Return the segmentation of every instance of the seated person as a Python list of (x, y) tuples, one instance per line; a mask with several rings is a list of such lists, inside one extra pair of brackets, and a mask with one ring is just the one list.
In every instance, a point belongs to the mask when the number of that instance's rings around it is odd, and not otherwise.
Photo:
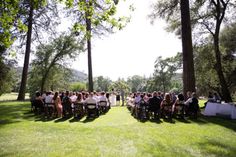
[(177, 98), (173, 106), (174, 109), (173, 109), (176, 114), (179, 113), (181, 114), (182, 118), (184, 118), (183, 115), (184, 117), (185, 105), (184, 96), (181, 92), (180, 94), (178, 94)]
[(36, 92), (35, 97), (35, 99), (33, 101), (33, 105), (35, 108), (36, 112), (40, 112), (39, 113), (43, 112), (44, 108), (44, 104), (43, 99), (40, 93), (41, 92)]
[(166, 93), (162, 102), (161, 103), (161, 107), (162, 113), (165, 119), (166, 116), (171, 119), (172, 118), (172, 114), (173, 110), (172, 112), (173, 108), (172, 110), (173, 104), (171, 99), (171, 95), (168, 93)]
[[(88, 117), (90, 117), (92, 115), (99, 116), (98, 108), (97, 101), (94, 97), (93, 92), (91, 92), (86, 100), (84, 101), (87, 112)], [(89, 104), (95, 104), (95, 109), (93, 105), (92, 107), (94, 108), (90, 108)]]
[(153, 92), (153, 96), (150, 98), (148, 102), (149, 102), (149, 111), (153, 112), (154, 114), (154, 118), (156, 118), (154, 119), (159, 118), (160, 110), (161, 99), (159, 98), (157, 92)]
[(221, 100), (220, 96), (216, 93), (215, 94), (214, 92), (213, 97), (214, 102), (216, 102), (220, 103), (221, 101)]
[(45, 103), (52, 103), (53, 97), (52, 92), (46, 92)]
[(142, 94), (141, 93), (140, 98), (141, 98), (136, 107), (136, 118), (145, 119), (148, 117), (148, 111), (147, 113), (148, 103), (145, 101), (144, 96), (146, 95)]
[(192, 97), (188, 99), (185, 103), (187, 106), (188, 104), (188, 113), (189, 115), (193, 115), (195, 119), (196, 117), (197, 119), (197, 114), (199, 110), (199, 106), (197, 97), (196, 93), (193, 92), (192, 95)]
[(212, 92), (209, 92), (208, 96), (208, 100), (204, 103), (204, 108), (205, 108), (208, 102), (214, 102), (214, 101), (213, 97)]
[(107, 102), (108, 101), (105, 95), (105, 92), (101, 92), (101, 94), (98, 99), (98, 101), (106, 101)]
[(106, 102), (106, 106), (104, 107), (108, 107), (109, 105), (108, 100), (105, 95), (105, 92), (101, 92), (101, 94), (98, 98), (97, 101), (99, 102), (97, 103), (102, 102)]
[(63, 116), (67, 116), (66, 115), (68, 112), (71, 116), (72, 114), (72, 105), (71, 107), (72, 103), (72, 102), (69, 96), (69, 91), (66, 91), (65, 95), (62, 101), (63, 111)]
[(86, 104), (96, 104), (97, 107), (97, 101), (94, 97), (93, 92), (91, 92), (88, 97), (84, 102)]

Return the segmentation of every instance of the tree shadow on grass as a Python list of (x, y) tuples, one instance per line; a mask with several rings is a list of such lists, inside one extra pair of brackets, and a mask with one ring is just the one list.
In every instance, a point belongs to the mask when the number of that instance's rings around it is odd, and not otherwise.
[(172, 117), (171, 119), (167, 118), (163, 118), (163, 121), (171, 124), (175, 124), (175, 121)]
[(57, 119), (54, 121), (55, 123), (64, 122), (71, 118), (71, 116), (66, 116), (68, 117), (64, 117)]
[(200, 116), (196, 119), (191, 119), (189, 120), (193, 123), (196, 123), (200, 125), (203, 125), (211, 123), (214, 124), (219, 125), (226, 128), (230, 129), (234, 131), (236, 131), (236, 120), (226, 119), (219, 117), (210, 117), (202, 115)]
[(91, 122), (95, 120), (97, 118), (87, 117), (82, 121), (79, 122), (86, 123)]
[(148, 121), (159, 124), (164, 122), (160, 119), (151, 119)]
[(4, 125), (10, 124), (13, 123), (17, 123), (22, 121), (22, 112), (27, 111), (26, 109), (26, 105), (25, 104), (17, 105), (13, 104), (15, 105), (4, 105), (6, 104), (2, 105), (1, 103), (0, 108), (0, 127)]
[(233, 146), (228, 143), (222, 142), (216, 139), (209, 139), (205, 142), (198, 143), (198, 145), (203, 153), (207, 155), (204, 156), (220, 156), (218, 157), (224, 156), (231, 157), (235, 157), (236, 151), (236, 146)]
[(83, 117), (74, 117), (68, 121), (71, 123), (76, 122), (80, 122), (81, 119), (83, 119)]
[(192, 122), (190, 121), (186, 118), (175, 118), (176, 121), (184, 123), (189, 124)]

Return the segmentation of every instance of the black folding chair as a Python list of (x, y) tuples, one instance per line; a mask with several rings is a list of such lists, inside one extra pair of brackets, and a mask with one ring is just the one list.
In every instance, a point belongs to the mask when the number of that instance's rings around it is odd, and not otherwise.
[(85, 113), (84, 108), (84, 104), (82, 103), (74, 103), (73, 110), (72, 108), (73, 112), (74, 118), (82, 118), (83, 117)]
[(107, 101), (100, 101), (98, 104), (99, 108), (99, 112), (102, 113), (106, 113), (108, 110)]
[(84, 106), (86, 106), (87, 117), (91, 118), (89, 117), (91, 117), (95, 118), (99, 116), (99, 112), (98, 111), (97, 106), (94, 102), (94, 104), (92, 103), (88, 103)]

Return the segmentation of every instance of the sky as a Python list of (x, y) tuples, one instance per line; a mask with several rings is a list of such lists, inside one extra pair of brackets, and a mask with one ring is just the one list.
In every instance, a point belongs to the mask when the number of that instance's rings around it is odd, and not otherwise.
[[(118, 15), (123, 16), (127, 16), (131, 15), (131, 20), (124, 29), (113, 34), (106, 35), (99, 38), (92, 38), (92, 55), (93, 77), (101, 76), (110, 78), (111, 80), (115, 81), (119, 78), (123, 78), (126, 79), (135, 75), (145, 76), (148, 77), (153, 75), (154, 69), (154, 63), (157, 57), (161, 56), (164, 58), (173, 56), (182, 51), (181, 45), (181, 41), (176, 37), (174, 33), (170, 33), (165, 30), (166, 25), (165, 21), (159, 19), (155, 20), (155, 24), (151, 24), (151, 20), (147, 17), (151, 12), (151, 4), (156, 0), (120, 0), (120, 1), (117, 7)], [(83, 72), (88, 74), (87, 57), (87, 51), (78, 56), (71, 66), (72, 68)], [(130, 12), (128, 8), (131, 3), (135, 9), (133, 12)], [(66, 24), (60, 26), (61, 31), (65, 31), (67, 28)], [(19, 62), (23, 65), (23, 56)], [(35, 57), (31, 56), (31, 60)]]
[[(173, 33), (169, 33), (165, 31), (166, 24), (163, 20), (157, 19), (154, 24), (149, 23), (151, 20), (147, 17), (151, 10), (150, 6), (154, 0), (126, 0), (126, 2), (119, 1), (118, 10), (119, 14), (127, 15), (131, 14), (131, 20), (126, 27), (122, 30), (113, 34), (108, 35), (98, 39), (92, 39), (92, 55), (93, 77), (100, 76), (108, 77), (114, 81), (120, 78), (126, 79), (131, 76), (136, 75), (144, 76), (148, 77), (152, 75), (154, 71), (154, 62), (158, 56), (163, 56), (163, 58), (174, 56), (177, 52), (181, 52), (181, 42)], [(87, 64), (87, 52), (79, 55), (77, 59), (73, 64), (72, 67), (83, 72), (87, 73), (88, 69)], [(132, 3), (135, 9), (132, 13), (127, 9), (130, 3)]]

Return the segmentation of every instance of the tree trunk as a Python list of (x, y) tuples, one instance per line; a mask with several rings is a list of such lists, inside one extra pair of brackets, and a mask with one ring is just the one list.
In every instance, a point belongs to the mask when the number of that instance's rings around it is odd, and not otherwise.
[[(90, 12), (88, 11), (91, 9), (88, 9), (87, 13), (86, 11), (86, 28), (87, 42), (88, 58), (88, 75), (89, 91), (92, 92), (93, 92), (93, 82), (92, 67), (92, 62), (91, 47), (91, 16), (92, 16)], [(92, 5), (90, 1), (86, 3), (88, 3), (88, 8), (92, 6), (90, 5)]]
[(181, 27), (182, 35), (182, 42), (183, 60), (183, 87), (185, 98), (186, 96), (188, 91), (195, 92), (195, 76), (194, 71), (193, 54), (192, 41), (191, 28), (190, 17), (189, 4), (189, 0), (181, 0), (180, 6), (181, 8), (181, 23), (182, 29)]
[(33, 1), (30, 1), (30, 10), (28, 20), (28, 30), (27, 35), (26, 48), (24, 62), (23, 70), (22, 75), (21, 83), (19, 93), (17, 100), (21, 101), (25, 99), (25, 95), (26, 89), (27, 79), (29, 63), (31, 47), (31, 40), (32, 30), (33, 14), (33, 9), (34, 11), (33, 5)]
[(221, 53), (219, 49), (219, 35), (215, 35), (214, 38), (214, 48), (216, 60), (216, 63), (215, 68), (218, 75), (219, 80), (220, 82), (221, 88), (223, 99), (226, 102), (232, 102), (232, 99), (229, 91), (228, 88), (224, 75), (222, 70), (221, 57)]
[(225, 13), (227, 6), (226, 4), (222, 6), (220, 1), (218, 0), (217, 1), (215, 8), (216, 6), (216, 26), (215, 31), (213, 36), (214, 40), (214, 50), (215, 54), (216, 62), (215, 68), (218, 76), (221, 88), (223, 99), (224, 101), (228, 102), (232, 102), (232, 99), (224, 76), (222, 68), (221, 53), (219, 47), (219, 41), (220, 27), (222, 22), (225, 15)]

